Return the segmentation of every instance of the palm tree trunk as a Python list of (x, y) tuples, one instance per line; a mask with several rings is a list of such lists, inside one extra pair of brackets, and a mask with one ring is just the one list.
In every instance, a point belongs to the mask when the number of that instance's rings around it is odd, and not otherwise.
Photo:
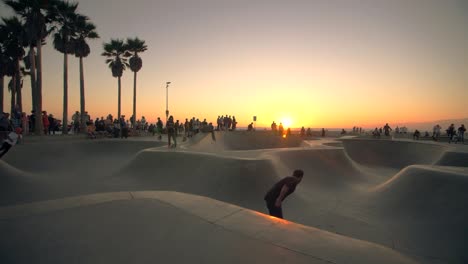
[(13, 117), (14, 113), (14, 109), (16, 102), (15, 100), (16, 96), (15, 92), (16, 88), (15, 89), (16, 81), (16, 75), (17, 74), (13, 75), (10, 84), (11, 84), (10, 88), (11, 96), (11, 100), (10, 111), (11, 115), (9, 116)]
[(42, 43), (41, 39), (38, 39), (36, 43), (37, 53), (37, 70), (36, 91), (36, 104), (35, 111), (36, 109), (35, 127), (35, 131), (36, 135), (43, 135), (44, 131), (42, 119), (42, 65), (41, 61), (42, 57), (42, 46), (41, 48)]
[(135, 128), (136, 120), (137, 120), (136, 111), (136, 91), (137, 77), (137, 73), (135, 70), (134, 75), (134, 82), (133, 105), (133, 128)]
[(4, 111), (4, 76), (2, 76), (4, 75), (0, 76), (0, 113), (3, 113)]
[(16, 76), (17, 74), (15, 87), (16, 91), (16, 104), (20, 107), (17, 109), (21, 112), (23, 111), (22, 106), (22, 93), (21, 88), (22, 90), (21, 83), (21, 79), (20, 64), (20, 60), (19, 57), (16, 61)]
[(36, 112), (37, 114), (36, 107), (36, 67), (35, 56), (34, 47), (30, 46), (29, 55), (30, 65), (30, 75), (31, 85), (32, 105), (32, 110)]
[(117, 119), (120, 120), (121, 114), (121, 78), (119, 75), (118, 80), (118, 114)]
[(84, 77), (83, 62), (83, 58), (81, 57), (79, 58), (80, 70), (80, 99), (81, 121), (80, 125), (81, 127), (80, 132), (82, 133), (86, 133), (87, 131), (86, 132), (87, 125), (85, 121), (85, 96)]
[(63, 108), (62, 129), (62, 134), (68, 134), (68, 57), (66, 51), (64, 54), (64, 58), (63, 79), (63, 86), (64, 84), (63, 90), (64, 88), (63, 97)]

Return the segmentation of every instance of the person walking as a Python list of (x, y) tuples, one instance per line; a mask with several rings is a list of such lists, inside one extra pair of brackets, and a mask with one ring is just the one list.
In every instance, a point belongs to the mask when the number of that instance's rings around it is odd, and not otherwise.
[(458, 141), (461, 141), (464, 145), (464, 134), (466, 131), (466, 129), (463, 123), (458, 129)]
[[(171, 147), (175, 148), (177, 144), (176, 139), (175, 122), (174, 124), (173, 116), (170, 116), (166, 124), (166, 126), (168, 137), (168, 148), (172, 148)], [(171, 143), (171, 138), (173, 138), (174, 143), (172, 146)]]
[(288, 176), (282, 179), (275, 184), (273, 186), (266, 194), (264, 198), (267, 207), (270, 215), (279, 218), (283, 218), (282, 207), (282, 203), (286, 197), (295, 191), (296, 187), (301, 181), (303, 177), (304, 173), (301, 169), (294, 170), (294, 171), (292, 176)]

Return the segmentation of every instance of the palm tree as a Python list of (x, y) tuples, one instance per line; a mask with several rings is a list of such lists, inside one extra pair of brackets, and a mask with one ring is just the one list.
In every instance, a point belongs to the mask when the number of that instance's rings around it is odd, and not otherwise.
[(3, 18), (2, 21), (3, 22), (0, 26), (0, 34), (3, 36), (6, 55), (10, 58), (12, 65), (13, 70), (9, 72), (12, 74), (11, 84), (9, 84), (9, 88), (12, 94), (12, 102), (11, 109), (13, 110), (17, 103), (19, 107), (19, 111), (22, 111), (22, 103), (21, 82), (21, 78), (20, 63), (25, 53), (23, 46), (25, 33), (21, 22), (16, 16), (11, 18)]
[(63, 71), (63, 105), (62, 134), (68, 134), (68, 54), (75, 54), (72, 38), (75, 34), (75, 22), (77, 18), (76, 10), (79, 4), (74, 3), (73, 4), (64, 1), (60, 1), (51, 9), (51, 15), (54, 17), (54, 21), (57, 25), (54, 35), (54, 39), (53, 43), (55, 49), (64, 54)]
[[(56, 3), (56, 0), (2, 0), (6, 5), (11, 7), (22, 19), (24, 23), (27, 38), (30, 50), (31, 82), (34, 88), (33, 99), (34, 104), (33, 108), (36, 112), (36, 116), (40, 117), (42, 110), (42, 48), (43, 40), (48, 36), (47, 25), (51, 22), (47, 14), (48, 8)], [(39, 135), (43, 135), (43, 127), (42, 118), (37, 118), (36, 117), (35, 133)], [(37, 63), (36, 61), (36, 57), (34, 53), (34, 48), (37, 48)]]
[(133, 116), (132, 125), (135, 129), (135, 123), (137, 118), (136, 113), (136, 87), (137, 73), (142, 67), (142, 60), (138, 55), (138, 54), (147, 50), (147, 47), (144, 40), (141, 40), (136, 37), (137, 38), (131, 39), (132, 38), (127, 38), (127, 47), (128, 51), (132, 53), (132, 56), (129, 61), (130, 67), (130, 69), (134, 72), (133, 103)]
[(0, 113), (4, 113), (4, 76), (6, 76), (7, 71), (6, 67), (9, 59), (6, 53), (6, 50), (5, 45), (6, 37), (4, 34), (0, 33)]
[(0, 113), (3, 113), (4, 109), (4, 77), (6, 74), (6, 68), (5, 70), (6, 62), (6, 57), (4, 53), (2, 45), (0, 45)]
[(111, 39), (110, 43), (103, 43), (104, 52), (100, 55), (107, 57), (106, 62), (111, 70), (113, 77), (118, 78), (118, 111), (117, 118), (121, 118), (121, 78), (125, 69), (130, 66), (127, 62), (128, 58), (131, 54), (128, 53), (127, 48), (123, 40), (117, 39)]
[(84, 75), (83, 58), (88, 56), (90, 53), (90, 48), (86, 41), (88, 39), (93, 39), (100, 38), (96, 31), (96, 27), (93, 23), (89, 22), (89, 18), (82, 15), (78, 15), (75, 22), (76, 31), (77, 37), (72, 40), (74, 48), (74, 52), (75, 56), (79, 58), (80, 70), (80, 93), (81, 127), (81, 131), (86, 133), (85, 110), (86, 112), (85, 103), (85, 98)]

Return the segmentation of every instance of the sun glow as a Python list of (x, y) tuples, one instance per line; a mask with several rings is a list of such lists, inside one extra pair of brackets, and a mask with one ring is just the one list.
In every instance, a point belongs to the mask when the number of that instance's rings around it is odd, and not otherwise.
[(284, 129), (290, 128), (292, 126), (293, 122), (291, 118), (289, 117), (285, 117), (281, 119), (281, 123), (283, 124)]

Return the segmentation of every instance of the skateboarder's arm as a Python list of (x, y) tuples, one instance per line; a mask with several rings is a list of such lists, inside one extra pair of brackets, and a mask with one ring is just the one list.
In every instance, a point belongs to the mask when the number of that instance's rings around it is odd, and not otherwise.
[(276, 201), (275, 204), (276, 207), (280, 207), (282, 202), (282, 201), (288, 192), (289, 190), (288, 186), (285, 183), (282, 188), (279, 196), (278, 196)]

